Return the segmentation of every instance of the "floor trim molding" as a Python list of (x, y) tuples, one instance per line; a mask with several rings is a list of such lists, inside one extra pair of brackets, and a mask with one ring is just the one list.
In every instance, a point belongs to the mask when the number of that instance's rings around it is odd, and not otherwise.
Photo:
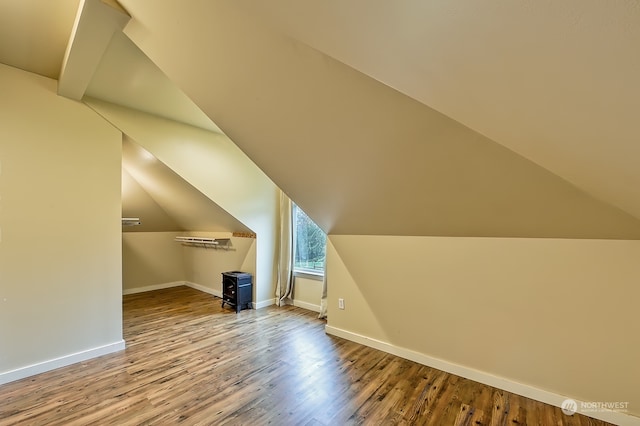
[[(487, 373), (413, 351), (409, 349), (398, 347), (389, 343), (328, 325), (324, 328), (327, 334), (336, 336), (370, 347), (434, 368), (510, 392), (538, 401), (558, 407), (569, 397), (558, 394)], [(578, 413), (597, 419), (623, 426), (640, 426), (640, 418), (632, 415), (617, 411), (581, 412), (578, 408)], [(573, 398), (580, 408), (581, 402)]]
[(120, 340), (115, 342), (101, 346), (63, 356), (34, 364), (9, 371), (0, 374), (0, 385), (1, 385), (28, 377), (87, 360), (97, 357), (124, 350), (126, 346), (124, 340)]
[(123, 290), (123, 295), (126, 295), (139, 293), (146, 292), (163, 289), (180, 286), (187, 284), (183, 281), (176, 281), (140, 287), (131, 288)]
[[(177, 281), (147, 286), (128, 289), (123, 291), (123, 295), (133, 294), (180, 286), (186, 286), (212, 295), (217, 297), (222, 298), (222, 292), (199, 284), (186, 281)], [(257, 302), (252, 302), (253, 309), (258, 309), (273, 305), (277, 301), (273, 298)], [(315, 310), (305, 306), (300, 306), (308, 309)]]
[(298, 307), (319, 313), (321, 309), (319, 305), (317, 305), (310, 303), (294, 299), (293, 301), (293, 305), (297, 307)]
[[(199, 284), (188, 282), (184, 282), (184, 285), (203, 292), (213, 295), (217, 297), (222, 298), (222, 292), (218, 290), (212, 289)], [(275, 299), (267, 299), (269, 300), (258, 302), (252, 302), (253, 309), (258, 309), (269, 306), (275, 304)]]
[(222, 298), (222, 292), (218, 290), (207, 287), (200, 284), (189, 282), (187, 281), (182, 283), (185, 285), (191, 288), (207, 293), (219, 298)]
[(259, 309), (276, 304), (276, 300), (274, 297), (273, 299), (269, 299), (262, 301), (256, 302), (252, 302), (252, 305), (253, 309)]

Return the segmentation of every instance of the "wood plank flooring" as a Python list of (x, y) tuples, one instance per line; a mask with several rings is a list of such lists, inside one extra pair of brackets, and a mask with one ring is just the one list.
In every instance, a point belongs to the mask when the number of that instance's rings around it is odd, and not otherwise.
[(300, 425), (308, 426), (359, 425), (600, 425), (607, 424), (580, 415), (566, 416), (559, 409), (390, 355), (367, 347), (324, 334), (324, 321), (316, 319), (316, 313), (293, 307), (245, 310), (237, 314), (230, 309), (220, 307), (220, 300), (186, 286), (124, 296), (124, 332), (127, 350), (0, 386), (0, 425)]

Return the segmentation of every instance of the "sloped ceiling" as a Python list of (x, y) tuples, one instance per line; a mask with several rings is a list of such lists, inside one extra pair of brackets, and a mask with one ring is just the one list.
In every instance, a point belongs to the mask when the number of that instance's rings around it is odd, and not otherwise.
[[(640, 238), (640, 170), (635, 164), (639, 151), (639, 124), (634, 115), (639, 106), (639, 10), (637, 2), (606, 3), (595, 0), (561, 2), (513, 2), (505, 0), (456, 3), (440, 0), (391, 3), (380, 0), (346, 2), (243, 1), (175, 2), (168, 0), (120, 0), (131, 17), (124, 33), (295, 201), (330, 234), (361, 234)], [(125, 51), (120, 55), (106, 53), (90, 87), (93, 96), (108, 97), (121, 90), (111, 102), (145, 110), (145, 100), (171, 108), (171, 104), (147, 88), (136, 93), (146, 74)], [(145, 111), (172, 118), (171, 111)], [(113, 42), (127, 45), (127, 40), (116, 35)]]
[(0, 0), (0, 62), (51, 78), (57, 79), (61, 69), (63, 59), (78, 8), (80, 0)]
[(110, 42), (94, 75), (84, 95), (177, 121), (214, 132), (221, 133), (220, 129), (173, 83), (164, 75), (152, 61), (148, 58), (121, 32), (116, 32)]
[(122, 218), (141, 218), (140, 225), (126, 226), (122, 227), (123, 232), (155, 232), (184, 231), (185, 229), (178, 224), (149, 194), (138, 181), (133, 178), (126, 168), (122, 168)]
[[(295, 201), (330, 234), (446, 235), (596, 238), (639, 238), (640, 220), (626, 212), (601, 200), (613, 201), (613, 193), (595, 192), (598, 198), (570, 184), (565, 179), (441, 113), (357, 71), (293, 37), (273, 16), (285, 15), (286, 2), (278, 2), (270, 13), (246, 5), (254, 2), (200, 2), (185, 8), (170, 1), (121, 1), (132, 17), (124, 32)], [(424, 38), (417, 33), (415, 41), (389, 34), (391, 40), (381, 46), (364, 36), (365, 49), (378, 52), (380, 63), (400, 60), (399, 67), (419, 68), (394, 57), (395, 50), (414, 49), (421, 43), (440, 45), (448, 43), (447, 38)], [(330, 33), (334, 25), (347, 27), (361, 15), (343, 13), (336, 3), (329, 3), (337, 8), (317, 31)], [(425, 20), (413, 19), (402, 23), (417, 32), (419, 25), (438, 25), (439, 14), (430, 15), (414, 4), (400, 15), (418, 14)], [(380, 3), (360, 3), (362, 14), (385, 15)], [(469, 95), (455, 91), (449, 94), (453, 103), (468, 104)], [(505, 108), (512, 111), (528, 104), (528, 98), (512, 96), (515, 105)], [(527, 127), (515, 128), (505, 121), (499, 125), (514, 135), (528, 131)], [(512, 61), (509, 55), (485, 59), (499, 64)], [(505, 93), (519, 92), (508, 79), (501, 90)], [(600, 140), (581, 148), (590, 151), (604, 146)], [(456, 51), (451, 52), (452, 72), (459, 65)], [(465, 40), (474, 35), (462, 32), (451, 35)], [(627, 177), (635, 177), (637, 172), (626, 167)], [(629, 150), (614, 154), (622, 161)], [(431, 83), (426, 73), (421, 81), (428, 87)], [(567, 144), (583, 133), (574, 132)], [(476, 79), (460, 85), (481, 84)], [(447, 74), (447, 69), (438, 69), (436, 75)], [(560, 141), (558, 150), (568, 147)], [(470, 109), (480, 114), (479, 106)]]
[(127, 137), (123, 141), (123, 217), (139, 217), (142, 225), (122, 227), (124, 232), (167, 231), (206, 231), (251, 232), (249, 228), (236, 219), (170, 169), (143, 148)]
[(273, 2), (240, 1), (233, 4), (277, 31), (327, 54), (425, 104), (537, 163), (599, 198), (618, 206), (636, 217), (640, 217), (640, 121), (636, 118), (640, 106), (640, 1), (605, 2), (600, 0), (542, 1), (517, 1), (503, 0), (456, 2), (441, 0), (392, 2), (381, 0), (303, 2), (292, 0), (277, 0)]

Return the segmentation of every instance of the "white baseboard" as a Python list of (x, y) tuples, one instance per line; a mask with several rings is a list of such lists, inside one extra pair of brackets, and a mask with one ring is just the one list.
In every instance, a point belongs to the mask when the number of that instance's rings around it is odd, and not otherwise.
[(186, 285), (185, 281), (174, 281), (176, 282), (171, 282), (152, 285), (141, 287), (132, 288), (123, 290), (123, 295), (127, 295), (151, 291)]
[[(189, 282), (185, 282), (184, 285), (188, 286), (197, 290), (214, 295), (214, 296), (222, 298), (222, 294), (221, 291), (209, 288), (199, 284)], [(273, 299), (269, 299), (264, 301), (256, 302), (252, 302), (252, 309), (258, 309), (266, 307), (275, 304), (275, 298)]]
[(220, 298), (223, 296), (222, 295), (221, 291), (210, 288), (207, 287), (200, 284), (189, 282), (185, 282), (182, 284), (192, 288), (212, 295)]
[[(222, 294), (221, 291), (207, 287), (203, 285), (186, 281), (177, 281), (175, 282), (171, 282), (148, 286), (129, 289), (123, 291), (123, 295), (133, 294), (180, 286), (186, 286), (221, 298)], [(258, 309), (275, 304), (275, 298), (257, 302), (252, 302), (253, 309)]]
[[(570, 398), (576, 401), (579, 408), (582, 401), (514, 381), (423, 354), (382, 341), (342, 329), (326, 325), (325, 329), (326, 333), (377, 349), (424, 365), (510, 392), (538, 401), (558, 407), (561, 407), (563, 401)], [(578, 409), (578, 413), (594, 418), (622, 426), (640, 426), (640, 418), (620, 411), (582, 412)]]
[[(197, 290), (222, 298), (222, 294), (221, 291), (209, 288), (199, 284), (189, 282), (185, 282), (184, 285), (188, 286)], [(275, 298), (273, 299), (269, 299), (265, 301), (257, 302), (252, 302), (252, 309), (258, 309), (269, 306), (275, 304)]]
[(293, 305), (297, 307), (298, 307), (319, 313), (321, 309), (319, 305), (312, 304), (307, 302), (297, 300), (293, 299)]
[(125, 349), (125, 340), (120, 340), (116, 342), (79, 352), (74, 353), (53, 359), (45, 361), (2, 373), (0, 373), (0, 385), (4, 384), (66, 366)]
[(263, 301), (257, 302), (252, 302), (252, 305), (253, 309), (259, 309), (276, 304), (276, 299), (274, 298), (272, 299), (268, 299)]

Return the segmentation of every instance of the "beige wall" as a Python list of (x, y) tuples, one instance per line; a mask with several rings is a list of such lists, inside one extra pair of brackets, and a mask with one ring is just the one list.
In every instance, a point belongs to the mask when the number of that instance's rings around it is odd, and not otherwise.
[(132, 139), (179, 175), (185, 180), (257, 234), (255, 282), (255, 302), (266, 304), (273, 302), (275, 288), (277, 231), (279, 190), (271, 180), (225, 135), (208, 131), (135, 111), (97, 100), (87, 99), (88, 104)]
[(319, 312), (320, 310), (320, 301), (322, 293), (322, 280), (300, 276), (296, 276), (294, 279), (294, 284), (293, 295), (294, 305), (307, 309)]
[[(232, 237), (230, 233), (214, 232), (124, 232), (122, 236), (123, 258), (123, 291), (127, 293), (149, 287), (182, 282), (189, 282), (206, 288), (216, 294), (221, 293), (221, 272), (233, 270), (241, 270), (255, 275), (255, 239)], [(173, 239), (180, 235), (184, 235), (231, 239), (231, 250), (205, 248), (180, 244)]]
[(255, 239), (250, 245), (244, 260), (243, 261), (240, 270), (252, 273), (255, 278), (255, 274), (257, 262), (257, 242)]
[[(628, 401), (631, 413), (640, 415), (640, 373), (637, 367), (640, 351), (637, 335), (637, 302), (640, 297), (640, 241), (529, 239), (359, 236), (330, 236), (328, 247), (328, 325), (430, 356), (544, 390), (586, 401)], [(337, 310), (337, 298), (345, 298), (345, 310)]]
[(172, 216), (167, 213), (158, 203), (142, 186), (126, 169), (123, 163), (122, 176), (122, 217), (136, 217), (141, 219), (140, 225), (123, 228), (123, 232), (156, 232), (179, 231), (183, 229)]
[(120, 342), (122, 338), (120, 206), (121, 194), (121, 134), (87, 106), (56, 96), (56, 81), (5, 66), (0, 66), (0, 185), (0, 373)]
[(122, 232), (122, 239), (123, 291), (127, 292), (138, 288), (170, 283), (185, 280), (186, 269), (182, 246), (173, 240), (177, 236), (182, 234), (178, 232)]
[[(182, 246), (185, 263), (185, 281), (203, 286), (217, 294), (221, 293), (221, 274), (226, 271), (239, 270), (250, 273), (255, 277), (255, 250), (252, 250), (256, 240), (251, 238), (243, 238), (231, 237), (231, 250), (217, 249), (210, 249), (194, 246)], [(191, 233), (191, 235), (196, 235), (205, 237), (210, 236), (215, 237), (215, 233)], [(256, 295), (254, 290), (254, 303), (256, 300)], [(223, 235), (218, 238), (223, 238)]]

